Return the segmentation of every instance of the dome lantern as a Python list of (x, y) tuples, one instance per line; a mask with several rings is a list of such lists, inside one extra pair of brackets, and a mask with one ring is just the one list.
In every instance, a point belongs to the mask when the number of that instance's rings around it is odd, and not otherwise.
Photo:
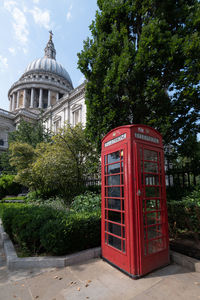
[(52, 39), (53, 34), (52, 31), (49, 31), (50, 34), (48, 43), (47, 44), (44, 50), (45, 52), (45, 57), (48, 58), (55, 59), (56, 61), (56, 52)]

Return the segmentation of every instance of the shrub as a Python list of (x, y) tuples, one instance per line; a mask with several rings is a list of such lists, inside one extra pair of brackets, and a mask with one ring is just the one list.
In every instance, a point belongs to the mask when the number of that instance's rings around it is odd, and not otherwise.
[(183, 196), (184, 197), (191, 193), (194, 189), (194, 187), (193, 186), (189, 187), (184, 187), (184, 188), (179, 185), (175, 185), (170, 187), (168, 186), (166, 189), (167, 195), (167, 199), (170, 203), (171, 200), (175, 200), (180, 201), (180, 198), (181, 200)]
[(5, 204), (1, 204), (0, 208), (1, 212), (1, 216), (4, 228), (5, 231), (7, 232), (11, 239), (13, 239), (12, 226), (12, 224), (16, 215), (18, 214), (18, 210), (21, 210), (24, 206), (24, 205), (20, 203), (21, 204), (13, 204), (3, 203)]
[(68, 210), (68, 208), (66, 205), (65, 201), (62, 197), (58, 196), (51, 197), (47, 199), (42, 198), (41, 196), (42, 195), (35, 192), (29, 192), (26, 196), (26, 202), (30, 204), (46, 206), (61, 210)]
[(186, 196), (179, 200), (168, 201), (168, 216), (171, 233), (174, 234), (181, 230), (188, 230), (194, 233), (194, 237), (198, 240), (198, 235), (200, 231), (200, 187), (196, 187), (193, 191)]
[(89, 212), (96, 211), (100, 210), (101, 204), (101, 195), (96, 194), (92, 192), (86, 192), (83, 194), (75, 197), (71, 205), (71, 209), (77, 212), (85, 212), (83, 211)]
[(58, 210), (49, 207), (45, 207), (21, 204), (2, 204), (3, 207), (2, 212), (2, 219), (5, 230), (9, 234), (13, 241), (32, 253), (47, 253), (55, 255), (67, 254), (76, 251), (81, 250), (100, 245), (100, 213), (71, 213)]
[(20, 193), (22, 189), (22, 186), (14, 181), (15, 175), (1, 175), (0, 178), (0, 198), (2, 198), (6, 195), (16, 195)]
[(93, 247), (99, 246), (101, 238), (100, 227), (100, 214), (96, 213), (79, 213), (75, 214), (69, 214), (67, 219), (63, 219), (49, 220), (43, 227), (41, 231), (41, 243), (42, 245), (48, 253), (59, 255), (70, 253)]

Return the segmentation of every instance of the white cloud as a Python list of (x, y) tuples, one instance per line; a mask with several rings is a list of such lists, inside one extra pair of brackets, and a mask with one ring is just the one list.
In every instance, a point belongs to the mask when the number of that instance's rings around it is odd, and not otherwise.
[(4, 6), (7, 10), (11, 12), (12, 8), (16, 6), (18, 4), (14, 1), (10, 0), (6, 0), (5, 2), (4, 0)]
[(33, 3), (38, 4), (40, 0), (33, 0)]
[(16, 49), (11, 47), (7, 49), (9, 50), (9, 52), (14, 55), (16, 54)]
[(27, 28), (27, 21), (25, 15), (20, 9), (16, 8), (13, 9), (12, 15), (15, 21), (15, 23), (13, 23), (13, 27), (15, 31), (16, 37), (21, 43), (25, 45), (27, 43), (28, 39), (29, 32)]
[(72, 12), (71, 14), (72, 10), (72, 4), (71, 4), (68, 11), (66, 15), (67, 21), (70, 21), (72, 17)]
[(34, 7), (34, 9), (28, 11), (32, 14), (32, 15), (34, 19), (35, 23), (47, 29), (50, 29), (50, 14), (48, 10), (44, 10), (43, 12), (40, 8), (36, 7)]
[(7, 60), (8, 62), (7, 58), (0, 55), (0, 71), (1, 71), (5, 70), (8, 66)]
[(28, 25), (26, 17), (23, 11), (18, 8), (16, 2), (11, 0), (5, 0), (4, 2), (4, 6), (10, 13), (13, 19), (12, 25), (14, 30), (16, 39), (23, 45), (25, 46), (27, 44), (28, 40), (29, 31), (28, 30)]

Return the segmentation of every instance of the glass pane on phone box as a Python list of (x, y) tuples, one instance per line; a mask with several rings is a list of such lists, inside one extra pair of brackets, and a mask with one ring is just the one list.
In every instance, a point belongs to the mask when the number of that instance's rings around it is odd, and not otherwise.
[(124, 200), (122, 198), (122, 211), (126, 210), (125, 209), (124, 204)]
[(108, 185), (108, 178), (109, 177), (105, 176), (105, 185)]
[(153, 227), (148, 227), (147, 230), (148, 240), (158, 237), (157, 236), (156, 226), (151, 226)]
[(109, 235), (108, 236), (108, 244), (120, 250), (121, 250), (121, 239), (119, 239), (113, 236)]
[(121, 178), (121, 183), (123, 186), (124, 182), (124, 175), (122, 173)]
[(108, 223), (109, 222), (105, 221), (105, 231), (108, 231)]
[(162, 239), (156, 239), (158, 240), (150, 241), (148, 244), (148, 250), (149, 254), (150, 254), (160, 251), (164, 249), (164, 244)]
[(108, 189), (108, 197), (120, 197), (120, 187), (118, 187), (112, 186), (114, 187), (110, 187), (106, 188)]
[(114, 175), (106, 177), (108, 178), (108, 184), (109, 186), (116, 185), (120, 185), (120, 175)]
[(108, 165), (108, 174), (111, 174), (120, 173), (120, 163), (115, 163), (117, 164)]
[(123, 240), (123, 252), (126, 252), (125, 244), (125, 240)]
[(146, 212), (146, 200), (143, 200), (143, 213)]
[(105, 243), (107, 244), (108, 243), (107, 238), (108, 238), (108, 234), (106, 232), (105, 234)]
[(146, 200), (146, 209), (147, 211), (156, 210), (160, 209), (160, 200), (158, 199), (153, 199), (149, 200)]
[(155, 212), (151, 213), (147, 213), (146, 215), (147, 219), (147, 224), (150, 225), (156, 224), (161, 222), (161, 216), (160, 212)]
[(121, 223), (121, 213), (119, 212), (112, 211), (108, 211), (108, 218), (109, 220), (114, 222)]
[(121, 200), (119, 199), (107, 199), (108, 203), (108, 208), (112, 209), (121, 210)]
[(122, 230), (123, 234), (123, 238), (125, 238), (125, 227), (123, 225)]
[(144, 163), (144, 172), (157, 173), (158, 173), (158, 167), (157, 163), (145, 162)]
[(118, 152), (115, 152), (108, 154), (108, 164), (116, 162), (120, 160), (120, 151), (116, 151)]
[(158, 197), (160, 196), (159, 187), (147, 186), (145, 186), (145, 196), (148, 197)]
[(147, 174), (149, 175), (145, 175), (145, 185), (159, 185), (159, 179), (158, 175), (151, 175)]
[(125, 224), (125, 215), (126, 214), (122, 213), (122, 224)]
[(121, 226), (116, 224), (110, 223), (109, 221), (108, 226), (108, 230), (111, 234), (112, 233), (121, 237)]
[(150, 150), (144, 149), (144, 160), (155, 161), (157, 161), (157, 152)]

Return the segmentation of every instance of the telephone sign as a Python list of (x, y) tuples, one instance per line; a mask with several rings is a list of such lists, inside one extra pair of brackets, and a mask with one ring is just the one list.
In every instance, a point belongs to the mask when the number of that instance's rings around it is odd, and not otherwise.
[(168, 224), (167, 215), (164, 166), (164, 159), (162, 139), (160, 134), (151, 127), (143, 125), (128, 125), (115, 128), (104, 137), (102, 141), (102, 239), (102, 257), (109, 262), (134, 278), (137, 278), (155, 269), (168, 264), (169, 260)]

